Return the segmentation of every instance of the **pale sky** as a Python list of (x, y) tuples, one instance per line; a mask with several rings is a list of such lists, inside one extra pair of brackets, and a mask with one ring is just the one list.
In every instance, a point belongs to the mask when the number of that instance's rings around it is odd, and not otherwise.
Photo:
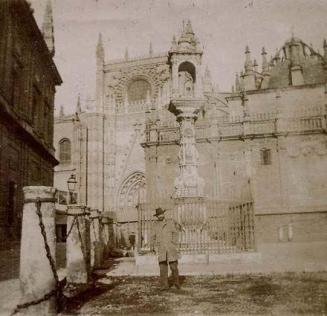
[[(252, 58), (256, 58), (261, 68), (261, 50), (263, 45), (270, 56), (290, 37), (293, 31), (295, 35), (322, 52), (323, 39), (327, 37), (327, 0), (322, 0), (52, 0), (54, 13), (55, 43), (56, 50), (55, 61), (64, 82), (57, 90), (55, 105), (58, 110), (62, 104), (67, 114), (74, 110), (78, 94), (81, 95), (82, 107), (86, 98), (94, 98), (95, 84), (95, 49), (99, 32), (102, 33), (106, 57), (106, 61), (124, 57), (125, 48), (128, 47), (130, 58), (147, 54), (150, 40), (155, 54), (169, 50), (173, 34), (179, 35), (183, 19), (190, 19), (195, 33), (204, 47), (203, 66), (208, 65), (213, 79), (222, 91), (230, 91), (235, 77), (235, 73), (243, 69), (245, 45), (249, 45)], [(46, 0), (30, 0), (40, 27), (42, 23)]]

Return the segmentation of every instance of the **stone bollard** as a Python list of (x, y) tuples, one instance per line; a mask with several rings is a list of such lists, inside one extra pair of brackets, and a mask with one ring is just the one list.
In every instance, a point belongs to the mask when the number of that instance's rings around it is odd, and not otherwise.
[[(23, 214), (20, 257), (20, 281), (21, 299), (16, 311), (23, 315), (56, 315), (56, 289), (59, 284), (55, 266), (55, 250), (56, 248), (54, 195), (56, 190), (52, 187), (40, 186), (28, 186), (23, 188), (25, 203), (23, 209)], [(35, 305), (26, 306), (30, 302), (36, 301), (43, 298), (45, 300)], [(47, 258), (47, 247), (49, 252), (52, 259)], [(39, 201), (39, 209), (36, 203), (37, 198)], [(42, 225), (44, 228), (43, 233), (41, 229)]]
[(94, 269), (101, 267), (101, 266), (103, 262), (103, 255), (104, 247), (102, 235), (102, 225), (100, 222), (100, 212), (96, 209), (92, 209), (90, 212), (90, 227), (91, 257), (91, 267)]
[(103, 227), (102, 230), (102, 238), (104, 246), (104, 253), (103, 253), (105, 258), (108, 258), (110, 253), (110, 245), (111, 247), (110, 240), (110, 225), (112, 224), (112, 220), (110, 216), (109, 212), (103, 212), (101, 218), (101, 222)]
[(84, 206), (76, 205), (69, 205), (67, 212), (67, 236), (66, 243), (67, 279), (67, 284), (87, 284), (90, 279), (90, 223), (86, 216), (88, 214)]

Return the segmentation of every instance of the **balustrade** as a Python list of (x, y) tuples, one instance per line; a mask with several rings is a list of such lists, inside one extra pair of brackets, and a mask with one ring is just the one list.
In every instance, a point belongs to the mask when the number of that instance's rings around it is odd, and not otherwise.
[[(321, 131), (326, 128), (326, 119), (322, 107), (317, 107), (304, 110), (300, 110), (295, 116), (290, 117), (284, 116), (278, 117), (278, 113), (274, 112), (268, 113), (252, 113), (246, 121), (240, 116), (230, 116), (229, 120), (223, 119), (216, 125), (196, 125), (195, 129), (196, 139), (209, 139), (215, 137), (238, 137), (248, 135), (273, 134), (293, 132), (312, 132)], [(173, 142), (178, 141), (180, 137), (179, 134), (178, 123), (174, 120), (168, 120), (166, 121), (158, 121), (156, 125), (152, 125), (152, 131), (161, 133), (158, 142)]]

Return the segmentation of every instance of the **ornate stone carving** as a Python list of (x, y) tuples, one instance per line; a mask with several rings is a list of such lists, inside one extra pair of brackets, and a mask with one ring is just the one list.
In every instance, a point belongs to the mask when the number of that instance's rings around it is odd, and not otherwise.
[(148, 64), (134, 65), (130, 67), (126, 67), (122, 68), (119, 72), (111, 73), (106, 73), (106, 86), (109, 88), (110, 92), (114, 94), (117, 103), (119, 104), (123, 103), (124, 97), (126, 93), (126, 89), (128, 85), (128, 83), (135, 79), (143, 79), (149, 82), (151, 86), (152, 95), (152, 99), (158, 98), (159, 90), (170, 77), (169, 66), (162, 63), (157, 64)]
[(172, 102), (172, 106), (170, 110), (177, 115), (177, 119), (180, 125), (180, 148), (178, 156), (179, 159), (180, 173), (176, 179), (174, 184), (175, 188), (175, 197), (199, 197), (203, 196), (204, 180), (198, 175), (199, 155), (196, 147), (195, 132), (195, 128), (194, 124), (197, 117), (200, 107), (198, 102), (193, 100), (176, 100)]

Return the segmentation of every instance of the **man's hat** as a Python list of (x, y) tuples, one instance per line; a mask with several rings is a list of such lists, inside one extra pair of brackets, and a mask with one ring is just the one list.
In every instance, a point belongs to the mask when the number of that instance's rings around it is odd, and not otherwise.
[(160, 208), (156, 208), (155, 211), (156, 213), (152, 216), (158, 216), (163, 214), (167, 211), (166, 210), (159, 207)]

